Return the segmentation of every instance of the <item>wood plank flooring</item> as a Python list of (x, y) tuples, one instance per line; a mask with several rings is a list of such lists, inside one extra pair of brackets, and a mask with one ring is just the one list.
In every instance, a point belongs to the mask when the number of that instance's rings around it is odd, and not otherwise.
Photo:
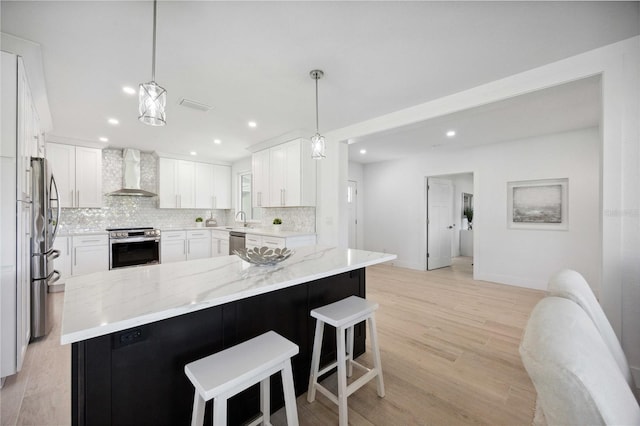
[[(520, 361), (518, 346), (528, 317), (535, 304), (544, 296), (543, 292), (471, 280), (471, 258), (457, 258), (453, 267), (427, 272), (382, 265), (367, 268), (367, 297), (378, 302), (380, 307), (376, 314), (386, 392), (385, 398), (378, 398), (373, 380), (349, 398), (349, 422), (353, 425), (458, 425), (476, 424), (499, 425), (529, 425), (533, 417), (535, 391)], [(29, 350), (25, 367), (21, 373), (9, 379), (0, 394), (3, 425), (69, 425), (70, 357), (68, 346), (59, 347), (59, 324), (47, 339)], [(329, 425), (338, 423), (337, 408), (320, 393), (310, 405), (305, 394), (297, 399), (300, 425)], [(273, 425), (286, 424), (282, 410), (272, 416)], [(366, 365), (373, 365), (369, 350), (359, 359)], [(62, 301), (62, 294), (54, 294), (53, 298), (59, 313)], [(329, 387), (335, 386), (335, 377), (331, 376), (324, 383)]]

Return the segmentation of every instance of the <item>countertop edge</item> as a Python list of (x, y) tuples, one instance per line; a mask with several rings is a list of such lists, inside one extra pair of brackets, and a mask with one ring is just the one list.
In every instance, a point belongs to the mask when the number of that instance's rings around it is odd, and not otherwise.
[(183, 306), (143, 315), (130, 319), (120, 321), (84, 330), (61, 334), (60, 344), (70, 344), (106, 335), (170, 318), (185, 314), (190, 313), (246, 298), (290, 287), (308, 282), (386, 262), (396, 259), (397, 255), (388, 253), (386, 256), (376, 259), (364, 261), (358, 264), (336, 268), (325, 272), (310, 275), (255, 289), (256, 290), (243, 291), (227, 296), (221, 297), (196, 304)]

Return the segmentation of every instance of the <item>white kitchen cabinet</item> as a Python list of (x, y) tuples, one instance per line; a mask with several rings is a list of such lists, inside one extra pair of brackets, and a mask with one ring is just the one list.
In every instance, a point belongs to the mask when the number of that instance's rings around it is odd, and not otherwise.
[(269, 179), (270, 162), (269, 158), (270, 154), (268, 149), (257, 152), (252, 155), (252, 203), (253, 207), (270, 207), (269, 192)]
[(257, 247), (262, 247), (262, 236), (258, 235), (254, 235), (248, 234), (245, 237), (245, 248), (250, 249)]
[(58, 250), (60, 254), (58, 258), (54, 260), (54, 269), (60, 273), (60, 279), (50, 286), (50, 291), (58, 291), (64, 289), (63, 285), (66, 281), (66, 279), (72, 276), (72, 237), (66, 236), (57, 236), (53, 245), (53, 249)]
[(212, 164), (202, 163), (195, 163), (195, 207), (205, 209), (213, 209), (215, 204), (214, 195), (214, 172)]
[(161, 238), (161, 263), (166, 263), (182, 261), (186, 260), (187, 251), (186, 248), (186, 231), (163, 231)]
[(53, 143), (47, 143), (47, 158), (58, 187), (61, 207), (101, 208), (102, 204), (102, 151), (98, 149)]
[(191, 260), (211, 257), (211, 232), (208, 230), (199, 230), (197, 231), (187, 231), (187, 260)]
[(18, 56), (2, 51), (0, 63), (0, 111), (2, 124), (0, 128), (0, 208), (0, 249), (2, 261), (2, 274), (0, 274), (0, 300), (2, 304), (0, 311), (0, 374), (2, 378), (16, 373), (21, 369), (30, 338), (31, 286), (31, 203), (30, 143), (29, 139), (33, 129), (27, 123), (33, 124), (33, 108), (22, 60)]
[(159, 208), (196, 208), (196, 191), (195, 187), (196, 175), (196, 163), (189, 161), (161, 157), (158, 161), (158, 173), (159, 195), (160, 199), (159, 204)]
[(265, 246), (271, 248), (287, 248), (291, 249), (293, 248), (307, 246), (316, 244), (316, 235), (304, 235), (284, 237), (250, 234), (246, 234), (245, 241), (245, 247), (248, 248), (261, 247)]
[(72, 245), (73, 260), (72, 265), (72, 275), (82, 275), (102, 271), (107, 271), (109, 268), (109, 256), (108, 235), (86, 235), (84, 236), (73, 236)]
[(213, 183), (214, 209), (231, 209), (231, 167), (222, 165), (213, 165)]
[(204, 163), (195, 163), (195, 208), (218, 209), (231, 209), (231, 168), (227, 166)]
[[(316, 163), (311, 157), (311, 150), (310, 141), (303, 139), (297, 139), (256, 153), (252, 156), (252, 171), (254, 178), (254, 206), (262, 207), (316, 206)], [(265, 193), (269, 196), (260, 195)]]
[(212, 257), (224, 256), (229, 255), (229, 232), (221, 230), (211, 230), (211, 241), (212, 245), (211, 254)]

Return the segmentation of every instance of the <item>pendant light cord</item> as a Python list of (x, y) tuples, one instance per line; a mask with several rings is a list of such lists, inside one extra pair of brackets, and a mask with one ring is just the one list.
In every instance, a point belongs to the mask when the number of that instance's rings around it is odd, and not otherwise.
[(316, 100), (316, 133), (319, 134), (319, 123), (318, 104), (318, 77), (316, 74), (315, 80)]
[(153, 40), (152, 61), (152, 81), (155, 82), (155, 74), (156, 52), (156, 26), (157, 4), (157, 0), (154, 0), (153, 21)]

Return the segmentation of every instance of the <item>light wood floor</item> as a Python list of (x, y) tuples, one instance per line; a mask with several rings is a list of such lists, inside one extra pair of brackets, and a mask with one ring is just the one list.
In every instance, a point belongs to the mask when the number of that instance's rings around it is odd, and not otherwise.
[[(380, 307), (376, 314), (386, 392), (385, 398), (377, 398), (374, 380), (349, 397), (349, 422), (353, 425), (449, 425), (462, 424), (529, 425), (533, 417), (535, 391), (520, 361), (518, 346), (530, 312), (544, 294), (537, 291), (471, 280), (471, 258), (457, 258), (453, 267), (428, 272), (416, 271), (383, 265), (367, 268), (367, 297), (378, 302)], [(65, 425), (70, 423), (70, 354), (68, 346), (59, 346), (59, 316), (62, 299), (61, 294), (53, 294), (58, 317), (53, 332), (44, 341), (31, 345), (23, 371), (8, 380), (0, 394), (2, 425)], [(337, 425), (337, 407), (319, 394), (314, 403), (308, 404), (305, 394), (298, 398), (298, 412), (301, 425)], [(282, 410), (272, 417), (274, 425), (286, 424)], [(360, 359), (364, 364), (372, 365), (369, 349)], [(327, 379), (330, 387), (336, 381), (331, 377)]]

